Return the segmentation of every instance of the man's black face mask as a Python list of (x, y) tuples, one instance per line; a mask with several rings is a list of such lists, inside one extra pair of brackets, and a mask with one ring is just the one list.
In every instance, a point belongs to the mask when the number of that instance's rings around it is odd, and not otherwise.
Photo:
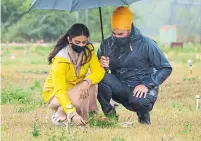
[(120, 38), (114, 37), (114, 44), (119, 47), (126, 46), (124, 45), (130, 44), (131, 40), (131, 33), (126, 37)]

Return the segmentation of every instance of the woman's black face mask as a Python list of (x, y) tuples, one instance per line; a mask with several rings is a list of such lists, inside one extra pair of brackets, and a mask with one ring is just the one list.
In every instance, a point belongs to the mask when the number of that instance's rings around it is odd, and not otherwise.
[(71, 41), (69, 37), (68, 39), (70, 44), (74, 52), (75, 50), (76, 53), (80, 53), (85, 51), (86, 47), (87, 43), (89, 41), (85, 41), (81, 43), (83, 44), (86, 44), (85, 46), (80, 46), (73, 43), (72, 40)]
[(81, 46), (71, 43), (71, 46), (73, 50), (77, 53), (80, 53), (85, 51), (86, 46)]

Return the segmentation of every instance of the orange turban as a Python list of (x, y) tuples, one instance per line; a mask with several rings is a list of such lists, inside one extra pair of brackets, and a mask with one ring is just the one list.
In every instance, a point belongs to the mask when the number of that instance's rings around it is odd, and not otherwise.
[(122, 6), (118, 7), (117, 7), (115, 11), (113, 11), (111, 19), (111, 25), (112, 29), (120, 29), (124, 30), (131, 29), (133, 18), (132, 12), (130, 11), (128, 7)]

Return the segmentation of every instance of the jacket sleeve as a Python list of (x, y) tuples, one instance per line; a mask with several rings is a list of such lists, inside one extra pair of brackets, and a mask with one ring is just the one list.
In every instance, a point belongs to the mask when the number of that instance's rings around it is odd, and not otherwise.
[(150, 62), (150, 64), (151, 62), (156, 70), (156, 72), (155, 73), (151, 75), (151, 79), (152, 81), (144, 85), (147, 86), (148, 88), (152, 88), (160, 85), (161, 84), (168, 78), (172, 71), (172, 67), (170, 65), (168, 61), (162, 52), (158, 47), (156, 43), (152, 40), (149, 40), (148, 47), (148, 58)]
[(101, 66), (97, 57), (97, 56), (93, 50), (92, 52), (92, 57), (89, 63), (90, 63), (90, 66), (91, 74), (90, 74), (85, 78), (88, 79), (89, 79), (93, 85), (99, 83), (103, 78), (105, 74), (105, 72), (103, 68)]
[[(54, 88), (55, 96), (60, 104), (63, 110), (67, 113), (67, 105), (71, 105), (71, 102), (68, 96), (67, 95), (67, 90), (66, 73), (66, 67), (67, 69), (66, 65), (68, 64), (64, 63), (60, 63), (56, 62), (57, 63), (52, 64), (52, 77)], [(72, 112), (76, 111), (74, 107), (73, 106)]]

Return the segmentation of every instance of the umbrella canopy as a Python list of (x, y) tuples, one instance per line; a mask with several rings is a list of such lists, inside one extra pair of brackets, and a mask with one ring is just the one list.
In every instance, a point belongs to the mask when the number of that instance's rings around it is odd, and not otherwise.
[(99, 8), (99, 7), (110, 6), (131, 5), (129, 4), (131, 4), (140, 0), (33, 0), (30, 10), (35, 9), (51, 9), (60, 10), (64, 10), (72, 12), (74, 11), (78, 11), (82, 9)]
[(72, 12), (74, 11), (78, 11), (84, 9), (99, 8), (100, 18), (101, 25), (102, 41), (104, 38), (103, 29), (102, 18), (101, 7), (108, 6), (116, 6), (125, 5), (129, 5), (135, 2), (139, 1), (141, 0), (33, 0), (33, 1), (29, 10), (29, 11), (35, 9), (60, 10), (64, 10)]

